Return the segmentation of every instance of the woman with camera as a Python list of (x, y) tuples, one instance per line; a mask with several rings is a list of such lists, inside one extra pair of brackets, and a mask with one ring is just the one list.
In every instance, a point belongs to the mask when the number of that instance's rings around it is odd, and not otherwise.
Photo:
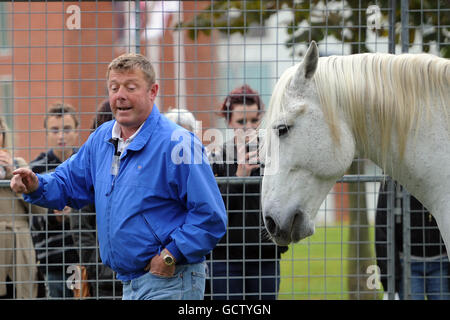
[[(221, 240), (209, 257), (209, 264), (211, 280), (207, 287), (213, 300), (243, 300), (273, 300), (277, 298), (280, 282), (280, 265), (279, 261), (281, 253), (286, 251), (288, 247), (278, 247), (269, 238), (265, 231), (260, 210), (260, 183), (252, 183), (230, 184), (219, 184), (228, 215), (228, 229), (226, 234)], [(224, 101), (220, 110), (220, 116), (224, 117), (228, 127), (233, 130), (233, 138), (221, 147), (210, 152), (210, 160), (214, 174), (218, 177), (232, 177), (261, 176), (261, 172), (258, 158), (256, 130), (260, 122), (264, 106), (259, 94), (248, 85), (243, 85), (231, 91)]]

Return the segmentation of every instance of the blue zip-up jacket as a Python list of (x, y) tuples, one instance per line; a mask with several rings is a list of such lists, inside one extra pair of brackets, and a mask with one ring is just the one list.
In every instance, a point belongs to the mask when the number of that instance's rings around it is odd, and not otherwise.
[(26, 201), (45, 207), (61, 209), (66, 205), (75, 208), (80, 208), (95, 201), (97, 213), (97, 224), (101, 258), (103, 263), (115, 271), (119, 280), (131, 280), (145, 273), (144, 269), (152, 257), (165, 247), (177, 258), (177, 264), (187, 264), (203, 262), (205, 255), (211, 251), (226, 232), (227, 217), (223, 201), (202, 144), (194, 135), (162, 116), (155, 105), (152, 112), (135, 138), (120, 157), (120, 167), (116, 177), (110, 172), (115, 148), (111, 140), (114, 120), (104, 124), (91, 134), (86, 142), (77, 153), (62, 164), (52, 174), (38, 175), (39, 187), (35, 192), (23, 196)]

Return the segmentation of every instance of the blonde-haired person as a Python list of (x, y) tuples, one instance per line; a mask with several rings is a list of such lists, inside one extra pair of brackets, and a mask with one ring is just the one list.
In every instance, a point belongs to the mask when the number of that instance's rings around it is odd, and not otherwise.
[(192, 132), (197, 135), (196, 129), (197, 131), (196, 120), (193, 114), (188, 110), (184, 108), (180, 108), (172, 107), (164, 114), (170, 120), (181, 126), (187, 130)]
[[(0, 186), (0, 298), (5, 299), (31, 299), (36, 297), (38, 288), (37, 279), (37, 274), (36, 257), (29, 226), (29, 219), (30, 207), (32, 213), (45, 213), (47, 209), (28, 204), (18, 195), (11, 190), (9, 184), (4, 186)], [(28, 166), (23, 158), (13, 158), (11, 155), (12, 137), (7, 125), (4, 117), (0, 115), (0, 180), (9, 180), (12, 176), (12, 172), (15, 168)]]
[[(110, 106), (115, 119), (97, 128), (73, 157), (56, 168), (54, 173), (36, 175), (28, 169), (16, 169), (10, 183), (13, 190), (24, 193), (24, 199), (29, 202), (61, 209), (69, 203), (76, 209), (95, 202), (98, 237), (102, 262), (116, 272), (117, 277), (123, 284), (123, 300), (157, 299), (178, 300), (202, 300), (204, 296), (206, 270), (205, 257), (216, 245), (226, 232), (226, 212), (221, 196), (201, 142), (195, 137), (189, 141), (174, 141), (171, 135), (180, 128), (161, 114), (154, 103), (160, 86), (154, 80), (154, 71), (150, 61), (143, 55), (130, 53), (122, 55), (113, 60), (108, 67), (107, 82)], [(200, 150), (202, 157), (200, 162), (180, 161), (175, 151), (179, 148)]]

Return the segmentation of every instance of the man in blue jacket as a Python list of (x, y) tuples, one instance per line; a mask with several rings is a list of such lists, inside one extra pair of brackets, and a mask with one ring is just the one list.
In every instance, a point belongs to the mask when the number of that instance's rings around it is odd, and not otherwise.
[(226, 232), (227, 219), (224, 205), (203, 146), (194, 135), (162, 116), (154, 103), (158, 90), (152, 65), (144, 56), (137, 54), (125, 54), (110, 62), (106, 76), (110, 103), (115, 119), (100, 126), (88, 139), (78, 152), (58, 167), (53, 173), (44, 175), (36, 174), (27, 169), (16, 169), (10, 186), (15, 192), (24, 193), (24, 200), (38, 205), (61, 210), (66, 205), (77, 209), (94, 202), (97, 210), (97, 223), (101, 258), (104, 264), (117, 272), (117, 276), (123, 283), (123, 299), (204, 299), (205, 273), (204, 257), (211, 251)]

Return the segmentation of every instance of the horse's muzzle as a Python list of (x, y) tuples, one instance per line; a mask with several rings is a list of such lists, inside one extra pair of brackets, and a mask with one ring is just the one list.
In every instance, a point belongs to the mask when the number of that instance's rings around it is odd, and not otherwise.
[(292, 242), (297, 242), (307, 237), (312, 235), (314, 232), (314, 228), (305, 217), (304, 213), (301, 210), (292, 215), (292, 217), (286, 225), (282, 226), (274, 219), (270, 216), (265, 216), (265, 225), (267, 230), (271, 236), (274, 242), (279, 245), (288, 245)]

